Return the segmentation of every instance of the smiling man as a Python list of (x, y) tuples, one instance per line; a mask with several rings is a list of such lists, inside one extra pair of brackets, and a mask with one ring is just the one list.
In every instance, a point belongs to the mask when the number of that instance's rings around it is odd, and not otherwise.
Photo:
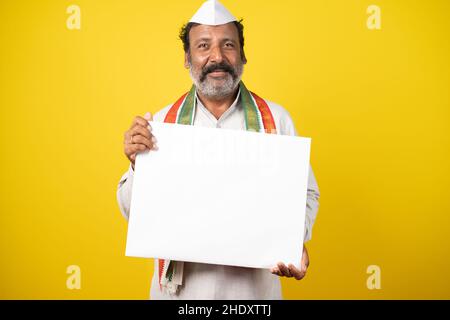
[[(185, 67), (189, 69), (193, 84), (192, 88), (174, 103), (164, 108), (153, 116), (149, 113), (141, 117), (135, 117), (130, 128), (124, 134), (124, 153), (130, 161), (130, 168), (122, 177), (119, 183), (117, 194), (120, 209), (125, 218), (129, 216), (136, 153), (157, 150), (156, 138), (152, 135), (148, 120), (208, 127), (255, 131), (273, 134), (296, 135), (294, 124), (286, 110), (277, 104), (263, 99), (247, 89), (241, 80), (244, 66), (247, 62), (244, 51), (243, 25), (218, 1), (211, 0), (204, 3), (188, 23), (182, 29), (180, 34), (185, 54)], [(156, 299), (282, 299), (279, 276), (292, 277), (299, 280), (305, 276), (309, 263), (309, 255), (304, 245), (300, 269), (280, 262), (270, 270), (164, 260), (155, 260), (155, 270), (151, 287), (151, 298)], [(311, 167), (309, 173), (305, 225), (298, 228), (304, 228), (305, 233), (304, 242), (310, 240), (313, 226), (318, 210), (319, 190)], [(224, 200), (233, 201), (232, 194), (223, 194)], [(192, 201), (201, 201), (201, 191), (198, 198)]]

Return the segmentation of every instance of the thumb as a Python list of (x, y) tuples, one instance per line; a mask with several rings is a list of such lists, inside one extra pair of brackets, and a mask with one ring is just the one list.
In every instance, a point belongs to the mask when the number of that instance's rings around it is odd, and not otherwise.
[(153, 117), (151, 113), (149, 112), (147, 112), (144, 116), (144, 120), (145, 118), (148, 122), (149, 121), (153, 120)]

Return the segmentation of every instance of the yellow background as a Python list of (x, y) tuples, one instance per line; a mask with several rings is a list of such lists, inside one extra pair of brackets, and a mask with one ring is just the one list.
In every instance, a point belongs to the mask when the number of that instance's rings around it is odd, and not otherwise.
[[(333, 299), (450, 298), (450, 196), (449, 59), (450, 1), (384, 1), (239, 1), (223, 0), (224, 4), (239, 18), (244, 17), (247, 59), (244, 80), (249, 88), (265, 98), (281, 104), (291, 113), (300, 135), (312, 137), (312, 162), (321, 192), (320, 209), (309, 246), (311, 265), (307, 277), (301, 281), (283, 279), (283, 294), (290, 299)], [(180, 0), (164, 1), (136, 0), (12, 1), (1, 0), (0, 5), (0, 103), (1, 109), (0, 298), (13, 299), (110, 299), (148, 299), (153, 264), (150, 260), (125, 257), (127, 222), (121, 217), (116, 200), (116, 184), (128, 165), (122, 149), (123, 134), (135, 115), (153, 112), (174, 101), (190, 87), (190, 78), (183, 66), (182, 44), (177, 38), (180, 26), (190, 18), (203, 1)], [(372, 3), (381, 7), (382, 30), (368, 30), (366, 8)], [(366, 267), (377, 264), (381, 269), (381, 290), (367, 290)], [(76, 3), (81, 9), (81, 30), (68, 30), (66, 7)], [(70, 264), (81, 267), (81, 290), (68, 290), (66, 269)]]

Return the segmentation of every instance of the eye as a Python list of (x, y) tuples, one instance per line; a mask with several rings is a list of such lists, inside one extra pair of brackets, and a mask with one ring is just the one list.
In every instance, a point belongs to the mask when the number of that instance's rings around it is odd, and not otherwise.
[(207, 44), (205, 43), (200, 43), (198, 46), (198, 48), (206, 48), (207, 46)]
[(229, 48), (234, 48), (234, 44), (232, 42), (228, 42), (224, 45)]

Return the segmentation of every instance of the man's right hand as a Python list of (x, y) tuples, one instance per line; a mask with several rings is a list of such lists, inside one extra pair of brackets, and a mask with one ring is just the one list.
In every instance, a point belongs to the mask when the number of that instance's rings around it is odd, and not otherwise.
[(156, 142), (156, 138), (151, 134), (152, 127), (147, 122), (152, 120), (152, 114), (148, 112), (143, 116), (145, 117), (136, 116), (133, 121), (131, 125), (129, 130), (125, 132), (124, 137), (124, 152), (127, 157), (130, 161), (134, 171), (134, 166), (137, 153), (145, 151), (157, 150)]

